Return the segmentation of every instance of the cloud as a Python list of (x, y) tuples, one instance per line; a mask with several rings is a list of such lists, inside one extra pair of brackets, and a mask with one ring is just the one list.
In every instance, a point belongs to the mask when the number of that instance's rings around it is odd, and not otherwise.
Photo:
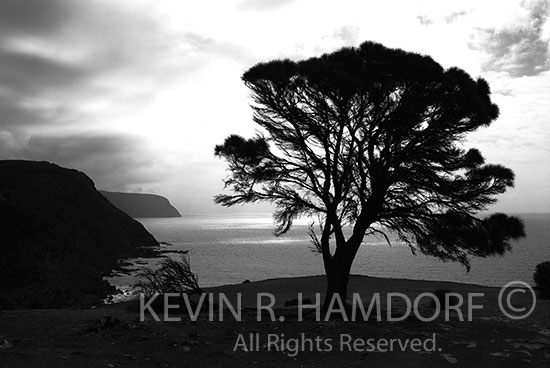
[(7, 36), (23, 32), (29, 32), (35, 34), (52, 33), (60, 29), (64, 20), (72, 13), (74, 8), (70, 1), (54, 0), (2, 0), (0, 3), (0, 37)]
[(430, 25), (434, 23), (432, 19), (429, 17), (425, 15), (418, 15), (417, 18), (421, 25)]
[(514, 77), (531, 76), (539, 74), (550, 69), (550, 56), (549, 41), (544, 38), (544, 25), (548, 22), (550, 7), (546, 0), (524, 4), (528, 9), (528, 16), (520, 23), (514, 24), (502, 29), (493, 28), (485, 29), (480, 29), (480, 33), (470, 41), (470, 48), (486, 51), (489, 55), (483, 66), (483, 71), (503, 71)]
[(212, 38), (204, 36), (200, 34), (192, 32), (187, 32), (181, 36), (180, 46), (185, 49), (187, 54), (201, 54), (214, 55), (219, 57), (230, 58), (243, 63), (250, 63), (254, 61), (252, 54), (243, 47), (230, 41), (224, 40), (216, 40)]
[(142, 106), (195, 70), (204, 67), (199, 58), (184, 58), (189, 52), (178, 44), (182, 35), (166, 32), (162, 20), (153, 12), (147, 10), (145, 5), (120, 3), (104, 1), (80, 2), (65, 0), (2, 0), (0, 4), (0, 158), (13, 158), (47, 160), (66, 166), (80, 169), (110, 188), (152, 181), (153, 176), (148, 168), (152, 168), (151, 161), (147, 158), (145, 140), (128, 132), (122, 123), (138, 114)]
[(83, 68), (49, 59), (41, 56), (0, 49), (0, 130), (22, 129), (53, 124), (63, 123), (64, 119), (59, 116), (65, 99), (62, 95), (69, 95), (90, 77), (90, 72)]
[(65, 167), (75, 168), (84, 172), (96, 182), (96, 186), (107, 189), (126, 190), (129, 183), (136, 184), (154, 182), (157, 178), (157, 168), (162, 167), (162, 163), (147, 148), (147, 144), (143, 137), (121, 134), (113, 134), (90, 132), (85, 132), (70, 134), (38, 134), (28, 137), (14, 136), (5, 132), (0, 137), (0, 154), (7, 158), (46, 161), (50, 161)]
[(445, 22), (448, 24), (453, 23), (457, 21), (469, 12), (463, 10), (461, 11), (455, 11), (451, 13), (445, 17)]
[(81, 83), (88, 73), (85, 69), (79, 67), (40, 56), (13, 51), (0, 49), (0, 59), (2, 63), (0, 70), (0, 82), (4, 90), (8, 89), (19, 95), (26, 95), (39, 93), (45, 90), (68, 88), (75, 87), (76, 84)]
[(421, 25), (426, 26), (432, 25), (438, 22), (444, 22), (444, 24), (450, 24), (461, 21), (461, 19), (469, 13), (468, 11), (464, 10), (457, 10), (447, 14), (434, 14), (431, 16), (424, 14), (418, 15), (416, 18)]
[(297, 0), (243, 0), (236, 6), (239, 8), (249, 10), (259, 10), (264, 11), (271, 10), (285, 6), (290, 4)]
[(336, 40), (341, 41), (343, 45), (348, 46), (354, 46), (357, 44), (359, 32), (359, 27), (353, 26), (347, 25), (349, 26), (344, 26), (336, 30), (333, 34), (333, 38)]
[[(211, 204), (211, 196), (220, 190), (225, 166), (212, 158), (212, 147), (230, 133), (252, 135), (255, 128), (249, 107), (249, 92), (240, 80), (242, 72), (257, 62), (281, 58), (303, 59), (369, 40), (381, 42), (388, 46), (429, 54), (445, 66), (457, 65), (475, 76), (481, 75), (489, 81), (502, 113), (498, 124), (476, 137), (488, 148), (488, 157), (500, 162), (532, 161), (543, 154), (543, 144), (548, 141), (547, 81), (548, 45), (550, 34), (548, 8), (543, 1), (513, 2), (465, 0), (457, 4), (433, 0), (372, 3), (347, 0), (338, 3), (288, 0), (246, 0), (189, 2), (177, 0), (103, 0), (85, 1), (63, 0), (0, 0), (0, 158), (47, 159), (88, 172), (102, 188), (152, 190), (185, 199), (182, 209), (192, 202), (195, 209)], [(539, 184), (526, 182), (522, 193), (529, 193)], [(548, 162), (547, 152), (540, 166)]]

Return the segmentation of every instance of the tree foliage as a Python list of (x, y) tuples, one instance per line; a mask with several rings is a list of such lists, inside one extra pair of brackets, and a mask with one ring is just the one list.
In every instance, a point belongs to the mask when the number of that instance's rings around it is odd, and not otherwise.
[(534, 280), (537, 287), (540, 292), (541, 297), (544, 298), (550, 299), (550, 261), (539, 263), (536, 267), (534, 275)]
[[(333, 262), (351, 263), (365, 235), (386, 229), (394, 232), (415, 251), (462, 263), (469, 268), (469, 255), (484, 256), (503, 253), (510, 248), (510, 240), (525, 236), (521, 219), (498, 213), (483, 219), (477, 216), (497, 200), (497, 196), (514, 185), (514, 173), (507, 167), (485, 163), (479, 149), (464, 149), (464, 138), (470, 133), (493, 122), (499, 116), (499, 108), (491, 101), (489, 84), (481, 78), (475, 80), (458, 67), (444, 69), (430, 57), (387, 47), (366, 41), (357, 48), (344, 48), (332, 53), (301, 61), (279, 60), (257, 64), (244, 73), (242, 79), (252, 93), (254, 120), (261, 128), (257, 136), (250, 140), (233, 134), (215, 148), (215, 154), (228, 162), (230, 172), (224, 183), (233, 193), (216, 195), (215, 202), (227, 206), (248, 202), (266, 201), (275, 204), (276, 235), (289, 230), (295, 218), (306, 215), (318, 215), (320, 219), (320, 237), (312, 231), (313, 241), (323, 254), (327, 273)], [(331, 250), (331, 239), (335, 239), (335, 248)], [(349, 225), (352, 231), (343, 231)]]

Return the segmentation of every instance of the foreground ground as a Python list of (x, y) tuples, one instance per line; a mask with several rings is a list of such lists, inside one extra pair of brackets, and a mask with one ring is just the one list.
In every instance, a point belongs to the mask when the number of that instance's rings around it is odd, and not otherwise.
[[(297, 308), (290, 306), (284, 307), (285, 302), (297, 298), (299, 292), (314, 301), (316, 292), (323, 292), (323, 277), (310, 277), (272, 280), (210, 289), (213, 293), (224, 292), (234, 304), (237, 293), (241, 293), (243, 306), (242, 321), (236, 321), (227, 310), (222, 321), (210, 321), (206, 312), (194, 323), (184, 316), (180, 322), (158, 322), (147, 312), (144, 321), (140, 321), (139, 306), (134, 303), (103, 306), (87, 310), (44, 310), (4, 311), (0, 318), (0, 367), (251, 367), (428, 367), (550, 367), (550, 300), (538, 300), (534, 312), (526, 319), (514, 321), (503, 315), (498, 306), (499, 289), (462, 284), (374, 278), (354, 276), (350, 283), (350, 291), (358, 293), (367, 305), (373, 293), (380, 293), (382, 302), (382, 321), (374, 318), (367, 322), (316, 321), (314, 314), (307, 315), (302, 322), (297, 321)], [(483, 309), (473, 311), (473, 321), (460, 321), (454, 312), (446, 322), (444, 314), (432, 322), (422, 322), (411, 313), (411, 317), (399, 322), (387, 321), (387, 313), (397, 317), (405, 312), (405, 304), (394, 303), (389, 311), (384, 301), (388, 292), (400, 292), (414, 298), (423, 292), (433, 292), (438, 289), (448, 289), (465, 296), (469, 293), (484, 293), (475, 299), (475, 304), (483, 305)], [(369, 339), (375, 344), (382, 339), (419, 340), (433, 339), (435, 333), (435, 346), (425, 351), (400, 350), (397, 342), (391, 352), (383, 345), (375, 351), (369, 351), (369, 345), (359, 345)], [(272, 293), (276, 298), (274, 322), (265, 313), (263, 322), (256, 322), (256, 295), (260, 292)], [(516, 293), (512, 298), (515, 307), (530, 306), (528, 294)], [(421, 304), (421, 311), (428, 317), (433, 310), (427, 302)], [(357, 349), (349, 350), (349, 346), (341, 341), (358, 341)], [(239, 341), (248, 345), (235, 347)]]

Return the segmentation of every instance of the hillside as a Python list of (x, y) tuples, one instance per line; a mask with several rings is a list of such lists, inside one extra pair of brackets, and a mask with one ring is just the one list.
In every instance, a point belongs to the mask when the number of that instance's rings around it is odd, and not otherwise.
[(134, 218), (157, 218), (180, 217), (181, 216), (177, 209), (171, 205), (168, 199), (158, 195), (138, 193), (126, 193), (116, 192), (100, 191), (100, 193), (108, 199), (115, 206)]
[[(13, 346), (0, 351), (1, 367), (35, 368), (86, 367), (229, 367), (311, 367), (322, 368), (345, 367), (484, 367), (548, 367), (550, 360), (550, 300), (538, 300), (534, 312), (522, 321), (506, 319), (498, 307), (499, 289), (474, 285), (433, 281), (376, 278), (352, 275), (349, 288), (368, 306), (372, 298), (379, 294), (380, 318), (374, 308), (367, 323), (359, 316), (356, 322), (341, 320), (337, 307), (331, 321), (318, 320), (313, 310), (306, 310), (302, 321), (298, 320), (298, 306), (284, 306), (289, 301), (296, 301), (299, 293), (312, 300), (325, 289), (324, 276), (276, 279), (205, 289), (217, 301), (222, 292), (235, 307), (237, 297), (243, 296), (240, 321), (226, 308), (223, 321), (204, 308), (197, 321), (191, 322), (190, 311), (175, 299), (174, 304), (184, 307), (179, 311), (165, 312), (178, 321), (156, 321), (148, 309), (141, 317), (139, 301), (103, 306), (88, 310), (6, 311), (0, 318), (1, 334)], [(453, 310), (447, 319), (442, 309), (434, 321), (424, 323), (398, 296), (390, 308), (386, 303), (391, 292), (405, 293), (412, 302), (425, 293), (446, 289), (458, 293), (466, 303), (457, 311)], [(267, 293), (274, 298), (273, 317), (265, 310), (257, 310), (259, 293)], [(435, 314), (429, 298), (424, 297), (419, 301), (418, 314), (427, 318)], [(532, 299), (526, 294), (518, 293), (513, 297), (516, 308), (529, 308)], [(468, 319), (468, 293), (476, 293), (473, 304), (484, 308), (472, 310), (472, 319)], [(163, 310), (157, 310), (158, 317), (163, 320)], [(389, 315), (400, 321), (388, 321)], [(246, 346), (237, 342), (244, 338)], [(419, 345), (413, 346), (413, 341), (420, 341)], [(357, 316), (363, 315), (358, 307)]]
[(0, 161), (0, 221), (2, 228), (0, 235), (0, 307), (40, 307), (65, 306), (76, 303), (85, 297), (100, 297), (111, 291), (102, 279), (116, 265), (117, 259), (138, 255), (144, 249), (158, 245), (154, 238), (142, 225), (114, 206), (97, 191), (91, 179), (81, 172), (60, 167), (49, 162), (19, 161)]

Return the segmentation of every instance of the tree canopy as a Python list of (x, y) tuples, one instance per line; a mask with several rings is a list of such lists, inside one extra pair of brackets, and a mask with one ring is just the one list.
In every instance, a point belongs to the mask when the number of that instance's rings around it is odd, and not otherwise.
[[(320, 237), (313, 231), (312, 239), (323, 256), (328, 274), (331, 262), (349, 263), (349, 267), (365, 235), (390, 230), (415, 251), (462, 263), (469, 268), (469, 256), (485, 256), (503, 253), (510, 248), (510, 240), (524, 236), (523, 225), (520, 219), (499, 213), (483, 218), (478, 215), (496, 201), (498, 195), (514, 185), (514, 173), (508, 168), (495, 164), (486, 164), (479, 150), (465, 148), (464, 139), (468, 134), (493, 122), (499, 116), (499, 108), (491, 101), (489, 84), (483, 79), (473, 79), (464, 71), (455, 67), (444, 69), (429, 56), (387, 48), (374, 42), (366, 42), (355, 48), (347, 48), (302, 61), (278, 60), (257, 64), (244, 73), (242, 79), (251, 92), (254, 120), (261, 128), (257, 136), (248, 139), (233, 134), (215, 148), (215, 154), (228, 161), (229, 173), (224, 185), (233, 193), (216, 195), (215, 201), (226, 206), (242, 203), (265, 201), (275, 204), (276, 234), (283, 234), (291, 228), (293, 220), (303, 215), (318, 215), (320, 220)], [(351, 231), (343, 231), (349, 224)]]

